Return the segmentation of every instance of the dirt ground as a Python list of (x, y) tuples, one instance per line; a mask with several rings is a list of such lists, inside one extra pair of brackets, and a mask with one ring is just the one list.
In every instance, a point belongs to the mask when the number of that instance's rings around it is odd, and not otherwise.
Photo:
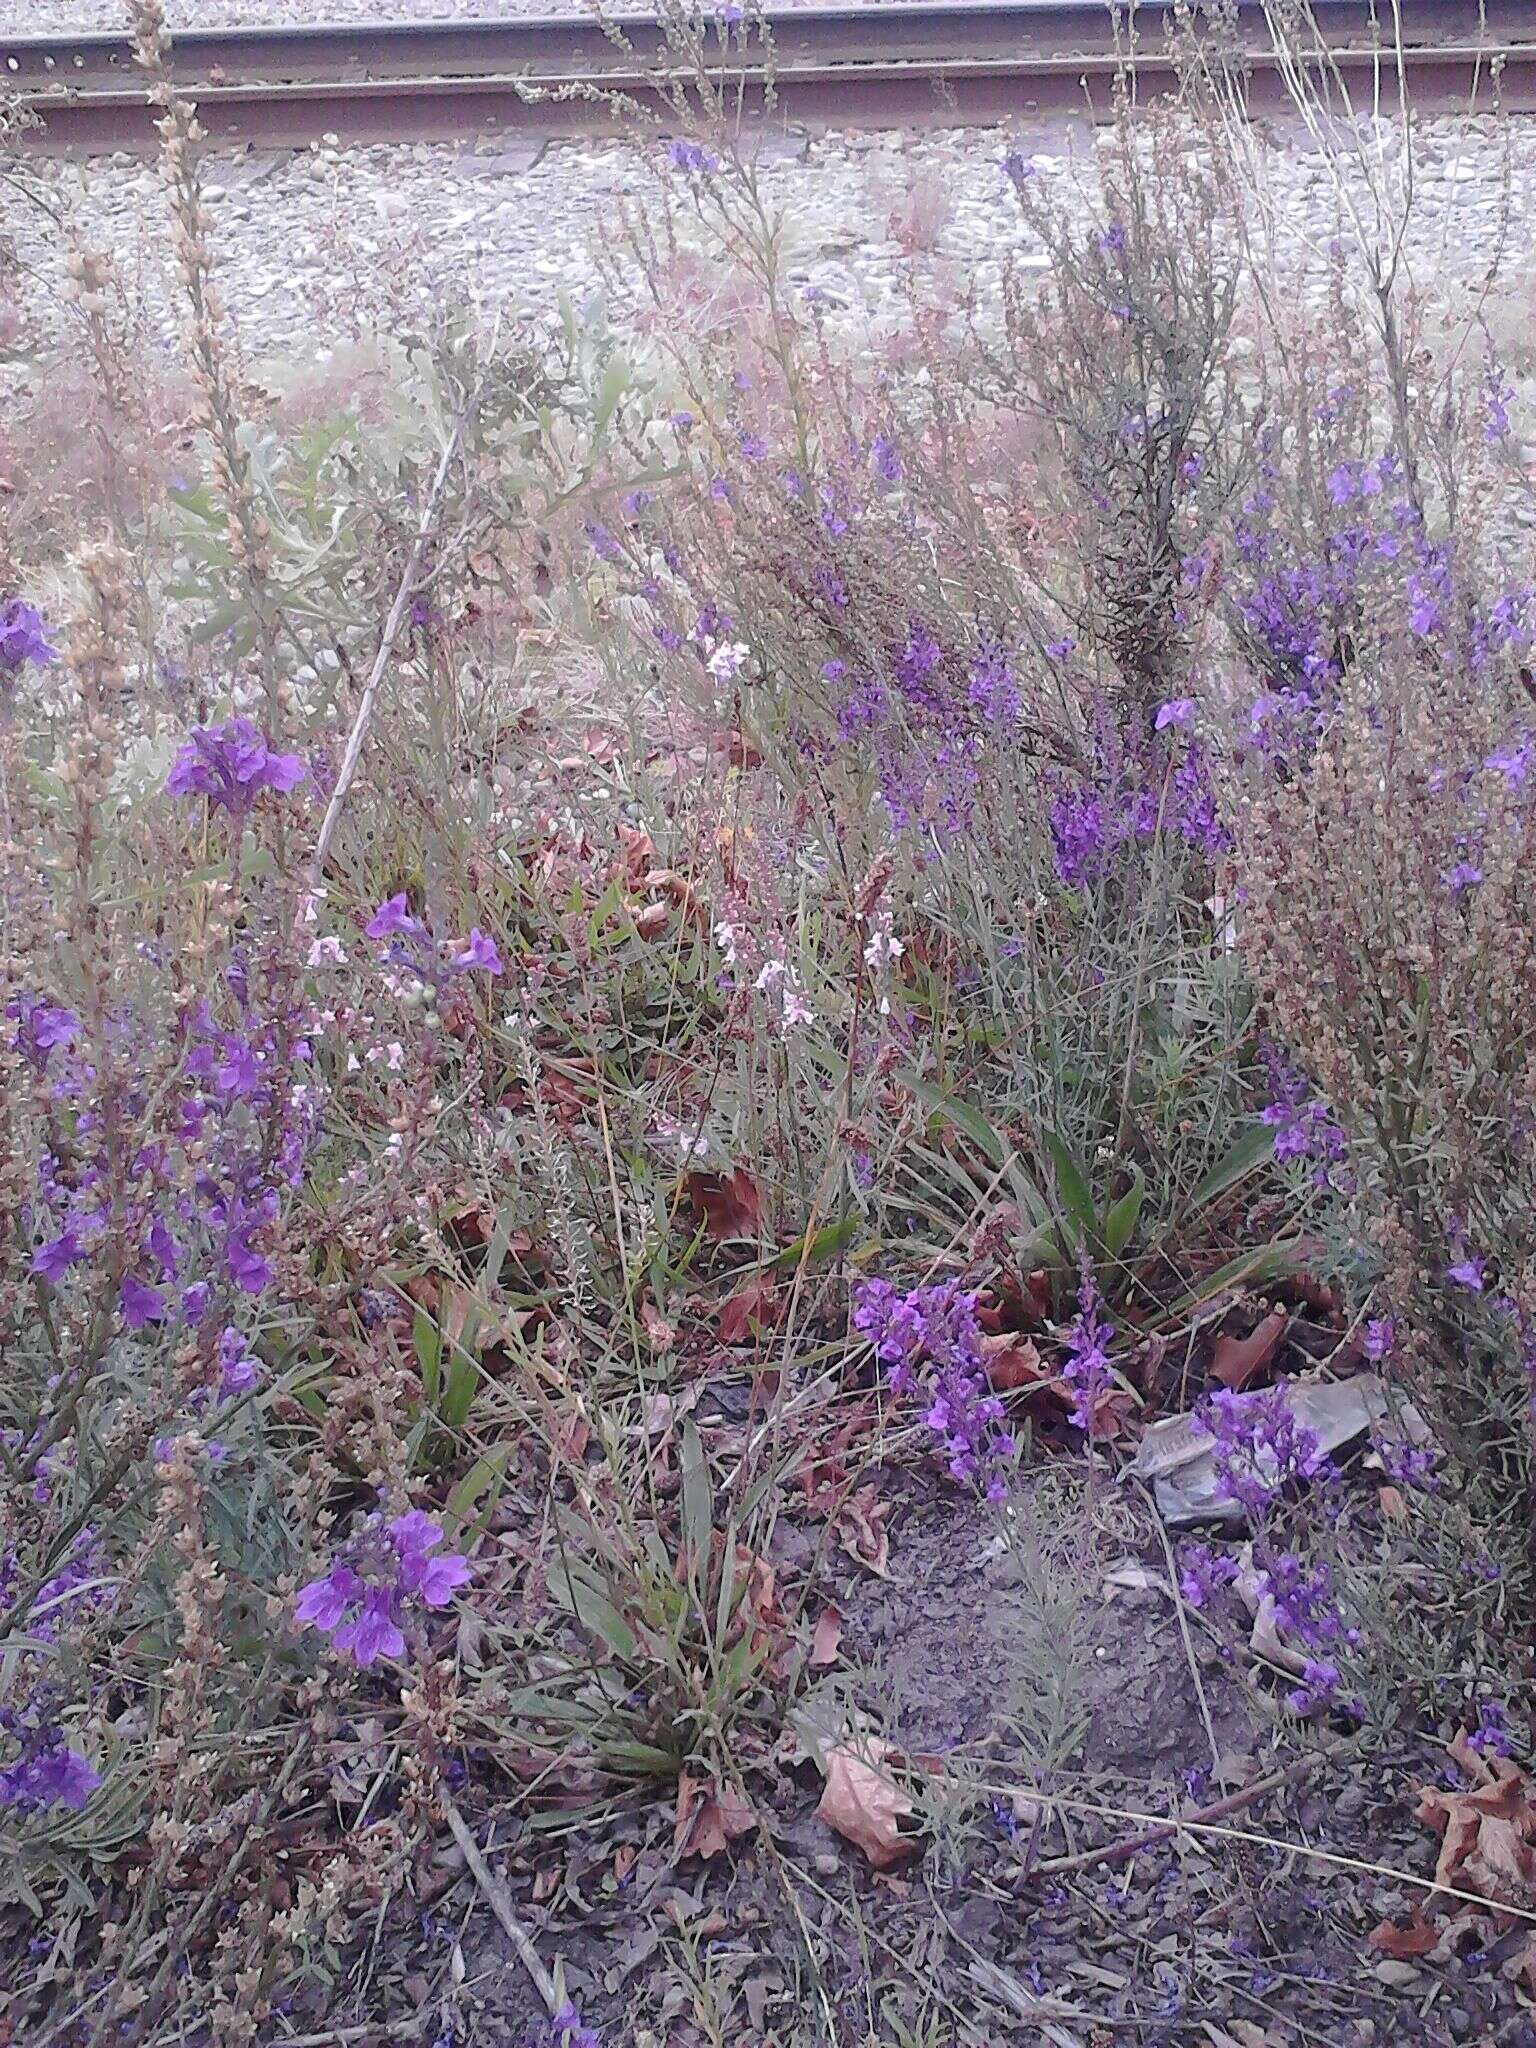
[[(1525, 1931), (1478, 1916), (1447, 1954), (1402, 1960), (1367, 1944), (1383, 1919), (1406, 1923), (1434, 1867), (1436, 1841), (1413, 1817), (1420, 1785), (1461, 1782), (1442, 1749), (1426, 1741), (1364, 1763), (1340, 1736), (1303, 1735), (1237, 1671), (1208, 1630), (1185, 1631), (1167, 1587), (1168, 1555), (1146, 1506), (1111, 1485), (1069, 1495), (1077, 1513), (1063, 1538), (1058, 1474), (1035, 1515), (1026, 1495), (1012, 1542), (1000, 1538), (998, 1516), (921, 1477), (890, 1475), (887, 1576), (841, 1559), (836, 1698), (883, 1703), (884, 1735), (915, 1773), (941, 1788), (903, 1824), (921, 1832), (909, 1859), (881, 1874), (816, 1816), (821, 1774), (787, 1742), (746, 1778), (762, 1828), (711, 1861), (674, 1860), (671, 1793), (628, 1792), (567, 1828), (556, 1814), (533, 1829), (472, 1775), (460, 1798), (516, 1913), (605, 2048), (982, 2048), (982, 2044), (1050, 2042), (1054, 2048), (1193, 2042), (1216, 2048), (1371, 2048), (1380, 2043), (1487, 2043), (1536, 2048), (1529, 2001), (1516, 1982)], [(449, 1857), (432, 1911), (402, 1926), (371, 1986), (371, 2012), (392, 2012), (378, 2039), (442, 2048), (531, 2048), (549, 2037), (526, 1971), (466, 1873)], [(1030, 1801), (1054, 1706), (1083, 1740), (1038, 1782), (1069, 1805), (1058, 1814)], [(1155, 1815), (1200, 1812), (1226, 1799), (1233, 1809), (1204, 1829), (1124, 1852)], [(787, 1571), (807, 1537), (781, 1530)], [(1258, 1799), (1241, 1795), (1276, 1776), (1285, 1781)], [(1056, 1531), (1046, 1552), (1030, 1549), (1041, 1528)]]

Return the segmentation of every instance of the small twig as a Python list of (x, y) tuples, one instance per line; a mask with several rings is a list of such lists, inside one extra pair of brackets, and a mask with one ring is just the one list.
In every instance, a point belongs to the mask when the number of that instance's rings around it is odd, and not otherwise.
[(1206, 1690), (1199, 1670), (1188, 1618), (1187, 1606), (1180, 1586), (1177, 1565), (1170, 1538), (1149, 1494), (1148, 1501), (1152, 1521), (1160, 1539), (1167, 1565), (1169, 1590), (1175, 1606), (1182, 1640), (1211, 1754), (1213, 1770), (1220, 1770), (1221, 1758)]
[(467, 404), (456, 420), (421, 511), (416, 533), (349, 735), (337, 780), (326, 809), (310, 864), (310, 891), (319, 890), (330, 845), (355, 776), (380, 683), (415, 591), (438, 504), (456, 454), (470, 408)]
[(1056, 1877), (1105, 1864), (1117, 1866), (1133, 1859), (1138, 1853), (1176, 1835), (1182, 1829), (1220, 1820), (1315, 1770), (1325, 1758), (1314, 1753), (1242, 1789), (1191, 1813), (1156, 1824), (1135, 1835), (1066, 1857), (1044, 1861), (1035, 1866), (1034, 1875)]
[(444, 1792), (440, 1796), (450, 1828), (472, 1874), (503, 1930), (511, 1940), (552, 2016), (563, 2003), (559, 1989), (544, 1967), (531, 1937), (515, 1916), (504, 1883), (491, 1872), (474, 1837), (452, 1799)]

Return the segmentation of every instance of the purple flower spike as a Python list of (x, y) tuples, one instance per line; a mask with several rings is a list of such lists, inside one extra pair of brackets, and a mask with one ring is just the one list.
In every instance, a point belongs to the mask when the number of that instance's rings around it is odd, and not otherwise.
[(0, 1805), (12, 1805), (22, 1812), (33, 1812), (51, 1805), (60, 1805), (73, 1812), (83, 1811), (92, 1792), (102, 1783), (101, 1777), (82, 1755), (60, 1744), (28, 1754), (0, 1773)]
[(698, 144), (685, 138), (679, 138), (672, 141), (667, 150), (667, 161), (672, 168), (690, 173), (709, 174), (718, 169), (718, 158)]
[[(454, 1552), (442, 1553), (443, 1526), (421, 1510), (411, 1509), (386, 1524), (378, 1513), (368, 1517), (337, 1554), (328, 1573), (303, 1588), (294, 1607), (296, 1621), (331, 1635), (335, 1649), (366, 1669), (381, 1658), (403, 1659), (422, 1636), (421, 1609), (442, 1609), (473, 1576), (469, 1562)], [(414, 1621), (413, 1637), (409, 1642), (402, 1623)]]
[(201, 794), (213, 805), (242, 817), (264, 789), (287, 794), (304, 778), (307, 769), (298, 755), (274, 753), (251, 720), (234, 717), (218, 727), (195, 727), (174, 761), (165, 786), (172, 796)]

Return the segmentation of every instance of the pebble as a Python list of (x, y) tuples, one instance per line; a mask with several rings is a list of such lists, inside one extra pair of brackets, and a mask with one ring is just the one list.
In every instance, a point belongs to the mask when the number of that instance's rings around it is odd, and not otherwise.
[[(418, 21), (505, 20), (563, 15), (589, 19), (591, 14), (569, 0), (166, 0), (165, 12), (174, 31), (235, 27), (270, 27), (280, 4), (282, 20), (294, 26)], [(128, 13), (126, 0), (0, 0), (0, 33), (40, 35), (125, 32)], [(773, 13), (809, 4), (826, 4), (826, 0), (773, 0)], [(614, 12), (642, 12), (641, 0), (618, 0)], [(870, 4), (870, 0), (840, 0), (842, 5)]]
[[(220, 287), (249, 355), (323, 356), (407, 300), (424, 308), (458, 294), (489, 315), (553, 315), (563, 293), (579, 302), (603, 285), (621, 313), (638, 277), (625, 263), (616, 226), (625, 209), (654, 217), (658, 153), (626, 139), (532, 143), (501, 139), (464, 147), (424, 144), (208, 156), (207, 166)], [(760, 172), (766, 196), (786, 212), (785, 270), (851, 316), (894, 311), (907, 260), (949, 284), (994, 286), (1006, 260), (1033, 269), (1047, 260), (1021, 219), (1000, 168), (1004, 131), (947, 129), (892, 136), (839, 132), (774, 138)], [(1478, 279), (1501, 239), (1496, 196), (1508, 148), (1512, 250), (1536, 244), (1536, 119), (1422, 122), (1417, 211), (1407, 240), (1408, 265), (1422, 274)], [(154, 164), (120, 155), (67, 162), (31, 157), (19, 172), (47, 204), (68, 206), (84, 244), (109, 251), (145, 313), (151, 347), (174, 347), (181, 323), (163, 191)], [(1278, 237), (1296, 254), (1327, 239), (1338, 214), (1327, 166), (1290, 139), (1268, 143), (1266, 164)], [(43, 343), (57, 325), (63, 254), (40, 209), (10, 208), (19, 256), (40, 284), (25, 309)], [(1096, 202), (1096, 140), (1090, 130), (1068, 135), (1065, 154), (1058, 124), (1036, 162), (1068, 211), (1084, 216)], [(688, 190), (671, 177), (688, 238)]]

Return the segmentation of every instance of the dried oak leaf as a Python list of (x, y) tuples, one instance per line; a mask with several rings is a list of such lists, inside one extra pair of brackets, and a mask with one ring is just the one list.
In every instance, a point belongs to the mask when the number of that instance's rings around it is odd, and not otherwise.
[(1367, 1946), (1392, 1959), (1411, 1960), (1431, 1954), (1440, 1941), (1440, 1931), (1425, 1920), (1416, 1904), (1407, 1925), (1402, 1927), (1385, 1918), (1367, 1936)]
[(679, 1774), (673, 1848), (676, 1860), (696, 1855), (707, 1861), (723, 1853), (731, 1841), (756, 1830), (760, 1818), (743, 1794), (730, 1784), (718, 1785), (684, 1770)]
[(859, 1747), (841, 1743), (828, 1749), (823, 1759), (827, 1778), (816, 1816), (861, 1850), (874, 1869), (888, 1869), (905, 1860), (917, 1847), (916, 1840), (900, 1833), (900, 1822), (913, 1813), (912, 1802), (896, 1785), (886, 1764), (892, 1752), (867, 1742)]
[(1435, 1875), (1436, 1884), (1478, 1894), (1494, 1908), (1536, 1909), (1536, 1810), (1525, 1774), (1508, 1757), (1485, 1757), (1472, 1749), (1464, 1730), (1449, 1747), (1452, 1757), (1473, 1782), (1473, 1789), (1462, 1793), (1431, 1786), (1422, 1789), (1416, 1817), (1442, 1834)]
[(1232, 1392), (1241, 1392), (1266, 1370), (1283, 1342), (1290, 1318), (1286, 1309), (1274, 1309), (1247, 1336), (1240, 1339), (1222, 1335), (1214, 1340), (1210, 1376)]

